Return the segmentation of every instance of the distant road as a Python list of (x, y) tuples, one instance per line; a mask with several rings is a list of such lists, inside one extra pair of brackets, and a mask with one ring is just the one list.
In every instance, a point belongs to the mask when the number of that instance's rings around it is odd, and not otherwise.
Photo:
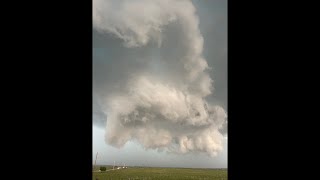
[[(124, 168), (116, 169), (118, 168), (114, 169), (109, 169), (105, 171), (119, 170)], [(100, 171), (92, 171), (95, 172), (102, 172)]]

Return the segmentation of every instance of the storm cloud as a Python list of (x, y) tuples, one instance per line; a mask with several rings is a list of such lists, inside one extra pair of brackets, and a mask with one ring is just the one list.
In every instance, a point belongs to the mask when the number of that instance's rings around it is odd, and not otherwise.
[(123, 0), (117, 1), (93, 0), (93, 27), (100, 35), (107, 36), (108, 45), (96, 48), (94, 55), (94, 103), (93, 107), (95, 119), (107, 119), (106, 128), (106, 143), (121, 148), (129, 141), (136, 141), (147, 149), (156, 149), (174, 153), (202, 152), (214, 157), (223, 150), (223, 136), (220, 131), (226, 124), (227, 115), (224, 109), (218, 105), (211, 105), (205, 98), (214, 92), (213, 79), (210, 75), (212, 70), (203, 56), (203, 48), (204, 40), (199, 28), (199, 20), (194, 6), (191, 1), (183, 0), (156, 0), (152, 1), (144, 0)]

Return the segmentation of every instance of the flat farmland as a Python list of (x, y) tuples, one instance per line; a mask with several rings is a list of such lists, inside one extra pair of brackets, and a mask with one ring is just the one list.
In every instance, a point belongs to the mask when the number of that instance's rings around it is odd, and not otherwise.
[(92, 180), (101, 180), (150, 180), (190, 180), (227, 180), (227, 169), (208, 169), (186, 168), (166, 168), (144, 167), (129, 167), (126, 169), (122, 169), (110, 170), (111, 167), (106, 166), (108, 171), (104, 172), (93, 172)]

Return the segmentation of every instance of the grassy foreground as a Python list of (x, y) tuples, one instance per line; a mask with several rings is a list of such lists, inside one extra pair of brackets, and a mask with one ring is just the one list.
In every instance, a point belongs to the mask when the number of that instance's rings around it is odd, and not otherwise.
[(149, 168), (147, 167), (143, 168), (133, 167), (129, 167), (126, 169), (113, 170), (104, 172), (93, 172), (93, 180), (96, 180), (97, 177), (100, 180), (154, 180), (187, 180), (191, 179), (196, 180), (227, 180), (227, 169), (202, 169), (180, 168)]

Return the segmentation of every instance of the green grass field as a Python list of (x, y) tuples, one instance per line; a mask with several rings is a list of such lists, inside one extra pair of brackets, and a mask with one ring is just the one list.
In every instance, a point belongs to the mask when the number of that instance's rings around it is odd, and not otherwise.
[[(113, 170), (104, 172), (93, 172), (93, 180), (97, 180), (95, 179), (98, 178), (98, 180), (154, 180), (227, 180), (227, 169), (202, 169), (180, 168), (163, 168), (133, 167), (129, 167), (126, 169)], [(108, 166), (107, 169), (111, 169)]]

